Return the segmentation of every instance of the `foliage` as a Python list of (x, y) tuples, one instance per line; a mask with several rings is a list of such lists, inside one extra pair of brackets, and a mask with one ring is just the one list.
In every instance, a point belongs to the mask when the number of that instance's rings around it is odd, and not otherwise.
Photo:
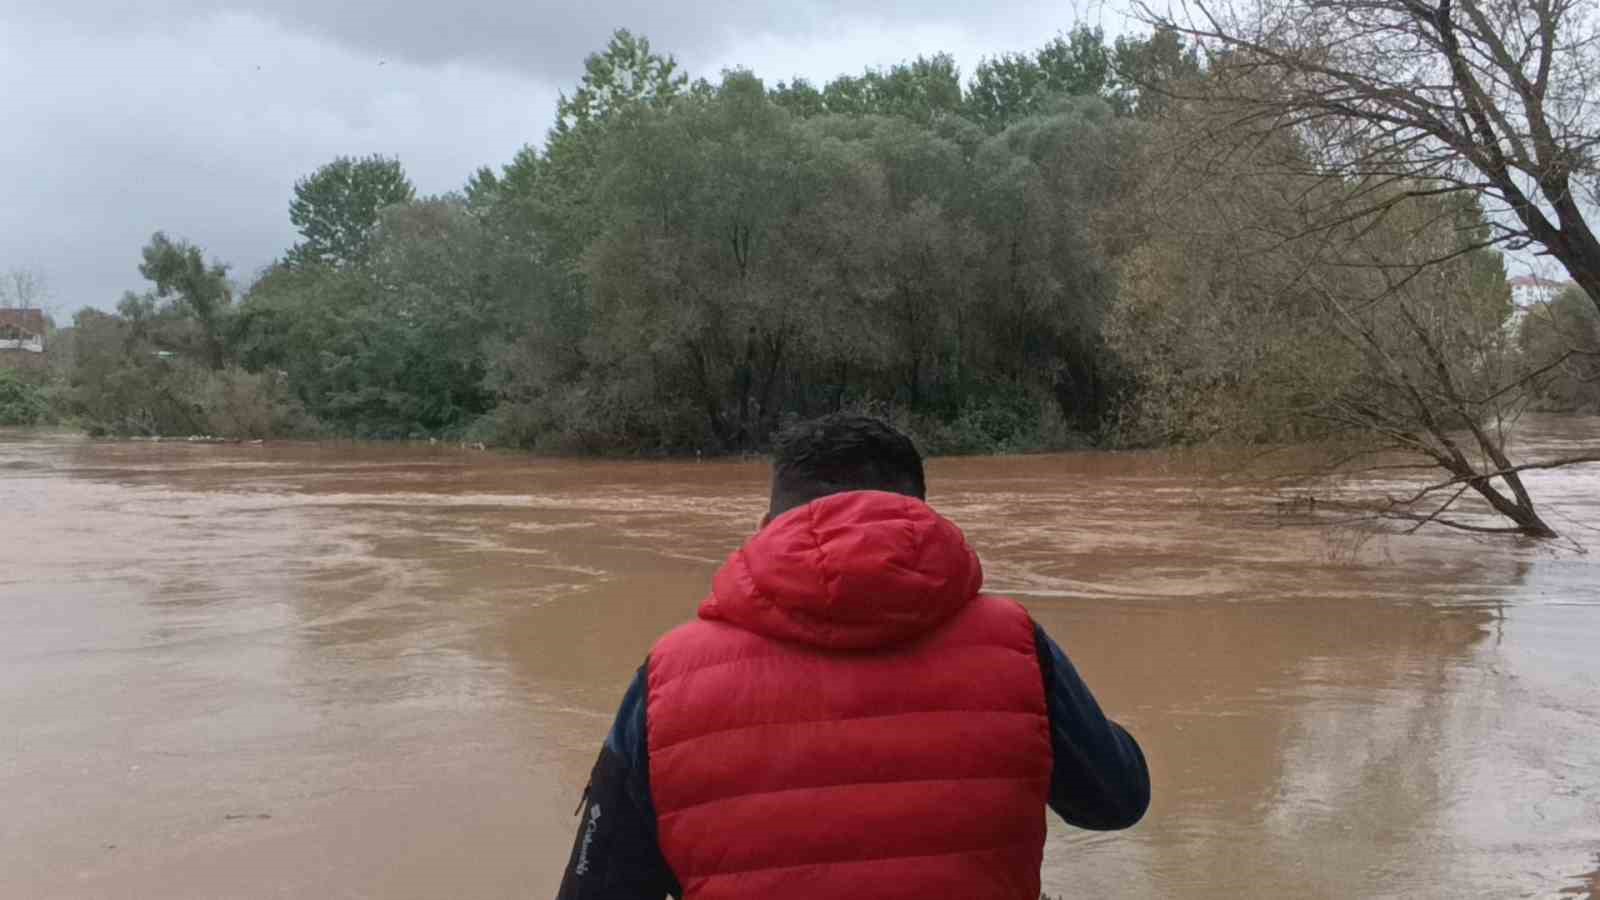
[(1079, 25), (1066, 36), (1059, 36), (1031, 55), (1013, 53), (985, 60), (978, 65), (965, 106), (970, 117), (993, 132), (1030, 116), (1042, 113), (1053, 98), (1061, 96), (1098, 96), (1109, 86), (1112, 75), (1112, 57), (1104, 42), (1102, 29)]
[(61, 406), (94, 434), (207, 436), (248, 438), (296, 432), (308, 425), (279, 374), (246, 372), (233, 364), (237, 315), (225, 264), (205, 262), (201, 248), (157, 232), (144, 249), (140, 272), (155, 286), (144, 294), (126, 293), (115, 316), (89, 309), (79, 312), (63, 344), (64, 379)]
[(1204, 76), (1198, 46), (1173, 29), (1158, 28), (1146, 37), (1118, 36), (1111, 54), (1111, 74), (1108, 89), (1110, 102), (1120, 112), (1148, 120), (1158, 118), (1167, 112), (1175, 93), (1181, 93)]
[(1537, 376), (1539, 406), (1546, 410), (1600, 412), (1600, 315), (1583, 291), (1570, 287), (1560, 293), (1554, 300), (1531, 309), (1521, 321), (1517, 337), (1526, 368)]
[[(1383, 451), (1409, 454), (1444, 471), (1447, 479), (1410, 497), (1392, 498), (1370, 512), (1389, 517), (1476, 530), (1510, 530), (1544, 538), (1555, 534), (1538, 516), (1506, 449), (1509, 430), (1534, 397), (1533, 381), (1517, 353), (1507, 326), (1512, 309), (1502, 261), (1484, 240), (1492, 227), (1470, 196), (1401, 182), (1380, 193), (1357, 181), (1332, 181), (1313, 173), (1291, 174), (1262, 164), (1303, 152), (1290, 133), (1222, 163), (1204, 152), (1175, 163), (1189, 188), (1174, 208), (1162, 182), (1153, 182), (1141, 208), (1154, 224), (1150, 240), (1126, 260), (1122, 290), (1108, 333), (1141, 387), (1129, 423), (1134, 434), (1153, 441), (1338, 437), (1357, 450), (1343, 459), (1360, 463)], [(1502, 529), (1468, 522), (1448, 513), (1470, 491), (1513, 524)], [(1367, 221), (1339, 215), (1344, 194), (1359, 193), (1384, 207), (1384, 216)], [(1188, 123), (1177, 123), (1172, 135), (1190, 134)]]
[(589, 55), (585, 61), (585, 73), (577, 90), (569, 97), (563, 93), (559, 99), (554, 134), (556, 138), (582, 131), (585, 127), (606, 121), (619, 112), (639, 106), (659, 108), (667, 105), (683, 93), (687, 85), (687, 78), (679, 72), (676, 60), (653, 52), (647, 39), (623, 29), (614, 34), (603, 52)]
[(244, 440), (312, 434), (316, 429), (287, 388), (286, 379), (276, 372), (249, 372), (232, 366), (219, 371), (179, 366), (176, 373), (178, 395), (194, 408), (201, 434), (217, 437)]
[(952, 56), (939, 54), (880, 70), (868, 69), (859, 76), (841, 76), (828, 83), (812, 103), (808, 85), (801, 81), (787, 88), (781, 84), (774, 92), (774, 100), (800, 115), (830, 114), (851, 116), (878, 115), (898, 116), (926, 125), (941, 117), (958, 113), (963, 105), (963, 93), (959, 74)]
[(0, 426), (32, 426), (50, 422), (53, 416), (46, 391), (39, 379), (29, 378), (23, 373), (0, 367)]
[(245, 439), (300, 433), (310, 427), (298, 405), (289, 394), (281, 376), (271, 373), (251, 373), (232, 366), (218, 370), (159, 348), (142, 323), (86, 309), (75, 318), (77, 358), (69, 386), (68, 409), (92, 434), (127, 436), (208, 436)]
[(155, 285), (153, 292), (142, 297), (128, 295), (120, 308), (127, 317), (140, 321), (162, 317), (168, 324), (182, 322), (193, 326), (180, 334), (177, 329), (168, 329), (166, 335), (172, 349), (185, 351), (215, 369), (223, 368), (226, 356), (225, 332), (227, 319), (231, 313), (232, 291), (227, 276), (227, 267), (220, 263), (206, 264), (201, 249), (185, 241), (173, 241), (158, 230), (142, 251), (143, 261), (139, 267), (140, 273)]
[(286, 261), (293, 266), (322, 266), (346, 268), (364, 263), (371, 249), (371, 242), (382, 211), (392, 206), (408, 204), (415, 198), (414, 189), (398, 160), (375, 155), (363, 158), (340, 157), (296, 182), (290, 208), (290, 219), (303, 238), (287, 252)]
[(1110, 438), (1130, 382), (1103, 335), (1118, 261), (1139, 237), (1114, 211), (1141, 176), (1126, 165), (1147, 127), (1128, 114), (1140, 108), (1129, 61), (1184, 59), (1181, 42), (1106, 44), (1098, 30), (1078, 27), (1036, 51), (984, 62), (968, 91), (950, 55), (936, 55), (827, 82), (766, 85), (745, 71), (726, 72), (717, 84), (688, 80), (674, 60), (625, 30), (588, 58), (578, 87), (562, 97), (543, 147), (526, 147), (501, 168), (474, 173), (461, 196), (416, 199), (398, 160), (341, 157), (297, 182), (290, 216), (303, 238), (233, 304), (224, 266), (205, 263), (198, 247), (156, 235), (144, 256), (153, 291), (124, 298), (117, 317), (81, 333), (72, 394), (89, 419), (117, 432), (172, 432), (202, 428), (188, 383), (166, 370), (181, 362), (271, 375), (311, 420), (340, 433), (379, 437), (479, 435), (506, 444), (571, 452), (733, 452), (760, 449), (784, 421), (865, 403), (909, 423), (935, 448), (964, 452), (1072, 444)]
[(1594, 4), (1573, 0), (1444, 0), (1438, 4), (1401, 0), (1239, 0), (1219, 5), (1182, 5), (1161, 13), (1141, 4), (1141, 15), (1155, 28), (1177, 33), (1202, 46), (1212, 61), (1211, 78), (1195, 81), (1179, 94), (1185, 103), (1209, 105), (1225, 117), (1207, 127), (1212, 151), (1224, 156), (1280, 132), (1294, 133), (1301, 151), (1270, 162), (1271, 167), (1356, 186), (1332, 195), (1339, 211), (1322, 218), (1327, 222), (1382, 219), (1386, 197), (1401, 185), (1425, 195), (1448, 191), (1470, 196), (1489, 213), (1487, 244), (1536, 248), (1559, 262), (1600, 309), (1600, 245), (1586, 217), (1600, 191), (1600, 159), (1592, 150), (1600, 139), (1600, 17)]
[(1311, 120), (1260, 120), (1310, 82), (1275, 82), (1258, 49), (1218, 54), (1214, 37), (1169, 25), (1107, 46), (1099, 30), (1078, 27), (1036, 51), (984, 60), (966, 87), (950, 56), (939, 54), (814, 85), (801, 80), (769, 86), (745, 70), (693, 82), (645, 40), (622, 30), (591, 57), (543, 143), (472, 175), (461, 194), (417, 199), (397, 160), (340, 158), (298, 183), (291, 216), (304, 238), (233, 303), (225, 269), (189, 244), (154, 236), (141, 269), (155, 288), (125, 297), (115, 316), (86, 312), (71, 331), (70, 405), (90, 427), (111, 433), (264, 435), (318, 431), (376, 437), (464, 437), (558, 453), (746, 452), (761, 449), (786, 422), (847, 408), (889, 416), (932, 452), (969, 453), (1107, 444), (1336, 438), (1363, 450), (1402, 447), (1435, 462), (1530, 534), (1542, 527), (1503, 452), (1505, 426), (1536, 396), (1581, 406), (1595, 346), (1592, 324), (1564, 301), (1512, 334), (1496, 216), (1445, 169), (1392, 177), (1330, 164), (1368, 154), (1375, 138)]
[(233, 341), (246, 369), (289, 372), (296, 396), (310, 414), (349, 433), (372, 437), (409, 437), (459, 433), (491, 408), (492, 396), (485, 384), (488, 336), (509, 330), (507, 299), (515, 287), (515, 260), (494, 255), (492, 237), (460, 198), (438, 198), (385, 210), (375, 231), (367, 266), (360, 272), (280, 266), (270, 270), (254, 285), (240, 309)]
[[(796, 89), (769, 90), (749, 73), (732, 72), (714, 89), (692, 92), (666, 105), (637, 105), (594, 127), (594, 189), (582, 242), (572, 220), (543, 219), (547, 253), (574, 256), (579, 314), (559, 317), (536, 300), (526, 334), (505, 346), (490, 374), (501, 401), (494, 417), (505, 440), (550, 449), (739, 450), (760, 447), (784, 418), (830, 411), (851, 402), (882, 402), (946, 422), (968, 416), (983, 384), (999, 383), (1024, 396), (1030, 420), (1047, 400), (1079, 427), (1093, 430), (1110, 404), (1106, 352), (1094, 333), (1108, 289), (1093, 222), (1120, 185), (1108, 158), (1137, 128), (1095, 101), (1067, 104), (993, 139), (951, 114), (925, 125), (918, 114), (797, 113)], [(864, 80), (876, 105), (918, 76), (937, 83), (944, 64), (919, 63)], [(537, 192), (538, 179), (521, 177), (533, 162), (523, 154), (493, 184), (485, 216), (522, 201), (506, 187), (518, 181)], [(553, 323), (569, 341), (548, 340)], [(838, 106), (838, 84), (822, 109)], [(992, 428), (991, 449), (1007, 441)], [(901, 98), (930, 95), (906, 88)]]
[[(1476, 530), (1508, 530), (1543, 538), (1555, 534), (1536, 512), (1520, 473), (1599, 459), (1593, 454), (1516, 464), (1506, 450), (1509, 426), (1536, 396), (1541, 367), (1520, 363), (1504, 326), (1505, 303), (1479, 290), (1504, 272), (1491, 247), (1534, 248), (1557, 259), (1600, 310), (1600, 246), (1585, 216), (1600, 185), (1600, 166), (1591, 150), (1600, 137), (1593, 87), (1600, 72), (1600, 20), (1591, 4), (1559, 0), (1447, 0), (1437, 5), (1398, 0), (1241, 0), (1215, 7), (1139, 8), (1149, 24), (1198, 44), (1207, 56), (1206, 76), (1170, 85), (1172, 122), (1185, 126), (1171, 170), (1183, 180), (1248, 161), (1251, 186), (1276, 183), (1290, 228), (1257, 229), (1276, 239), (1270, 255), (1279, 261), (1300, 260), (1290, 286), (1311, 293), (1341, 337), (1362, 352), (1354, 383), (1367, 393), (1336, 391), (1324, 415), (1388, 447), (1413, 453), (1445, 472), (1445, 480), (1380, 508), (1377, 513)], [(1504, 529), (1468, 524), (1447, 514), (1463, 495), (1474, 495), (1513, 524)]]

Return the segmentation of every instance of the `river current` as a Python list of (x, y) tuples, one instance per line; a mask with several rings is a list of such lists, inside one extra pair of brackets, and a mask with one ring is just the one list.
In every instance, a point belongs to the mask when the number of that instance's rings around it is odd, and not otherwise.
[[(577, 824), (572, 812), (617, 700), (657, 635), (691, 616), (720, 560), (753, 531), (764, 507), (766, 468), (758, 462), (611, 462), (532, 459), (442, 446), (105, 443), (65, 435), (9, 432), (0, 443), (0, 898), (498, 898), (553, 896)], [(1152, 762), (1155, 801), (1146, 821), (1128, 833), (1089, 834), (1052, 822), (1043, 882), (1052, 896), (1141, 898), (1600, 897), (1600, 557), (1600, 466), (1528, 474), (1533, 494), (1568, 541), (1543, 543), (1430, 529), (1408, 536), (1296, 525), (1277, 516), (1265, 486), (1206, 455), (1148, 452), (937, 460), (929, 465), (930, 502), (962, 526), (985, 563), (988, 590), (1018, 597), (1068, 652), (1109, 713), (1137, 735)], [(1530, 458), (1593, 445), (1600, 421), (1555, 418), (1534, 423), (1522, 444)]]

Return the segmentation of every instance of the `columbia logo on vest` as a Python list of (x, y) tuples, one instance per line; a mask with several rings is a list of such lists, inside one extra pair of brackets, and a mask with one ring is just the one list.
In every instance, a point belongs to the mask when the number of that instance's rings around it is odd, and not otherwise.
[(601, 813), (601, 809), (598, 803), (593, 803), (590, 808), (589, 819), (585, 832), (578, 862), (574, 869), (575, 874), (582, 876), (586, 874), (589, 868), (589, 853)]

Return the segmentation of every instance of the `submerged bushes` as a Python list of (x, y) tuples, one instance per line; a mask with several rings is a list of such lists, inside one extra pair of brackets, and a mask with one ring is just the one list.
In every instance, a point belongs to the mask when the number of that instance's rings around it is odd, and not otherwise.
[(0, 426), (29, 426), (45, 424), (52, 420), (53, 415), (46, 390), (40, 379), (30, 378), (26, 374), (8, 369), (0, 368)]

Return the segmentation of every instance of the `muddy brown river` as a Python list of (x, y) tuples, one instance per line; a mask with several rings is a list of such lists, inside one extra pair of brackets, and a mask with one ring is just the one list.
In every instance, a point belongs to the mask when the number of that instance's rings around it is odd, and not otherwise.
[[(719, 561), (753, 529), (764, 506), (765, 468), (757, 462), (675, 463), (547, 461), (438, 447), (98, 443), (66, 435), (0, 434), (0, 898), (514, 898), (552, 896), (571, 843), (578, 794), (620, 694), (657, 635), (691, 615)], [(1112, 715), (1133, 730), (1150, 756), (1156, 798), (1147, 820), (1129, 833), (1089, 834), (1053, 822), (1043, 881), (1053, 896), (1149, 898), (1600, 897), (1600, 528), (1600, 467), (1535, 473), (1528, 479), (1556, 527), (1589, 549), (1432, 530), (1404, 538), (1286, 526), (1271, 516), (1259, 485), (1196, 455), (1088, 454), (932, 462), (929, 500), (963, 526), (986, 563), (989, 590), (1017, 595), (1067, 650)], [(1552, 419), (1533, 424), (1524, 442), (1535, 454), (1592, 445), (1600, 420)]]

